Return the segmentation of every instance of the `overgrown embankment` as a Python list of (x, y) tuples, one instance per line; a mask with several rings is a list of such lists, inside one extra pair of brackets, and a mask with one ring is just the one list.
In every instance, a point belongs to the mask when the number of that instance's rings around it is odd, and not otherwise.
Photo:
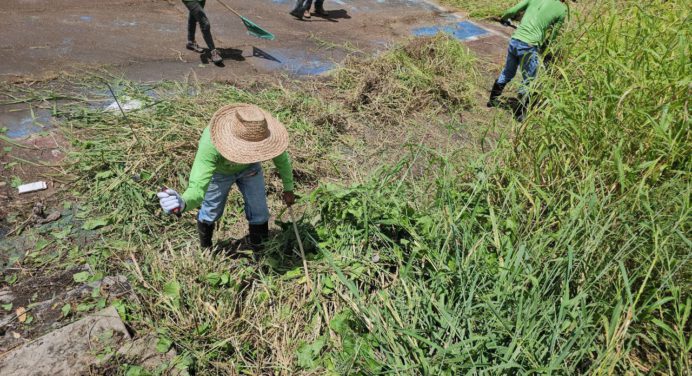
[[(97, 270), (125, 269), (138, 287), (139, 302), (127, 306), (127, 319), (137, 330), (157, 330), (163, 347), (175, 345), (181, 354), (178, 362), (204, 374), (529, 374), (685, 374), (690, 372), (690, 168), (689, 101), (691, 75), (689, 9), (683, 0), (638, 6), (629, 2), (595, 2), (575, 10), (558, 46), (556, 62), (536, 84), (541, 93), (525, 124), (514, 124), (501, 117), (513, 136), (497, 139), (497, 148), (478, 157), (479, 145), (448, 142), (467, 130), (493, 125), (489, 116), (484, 123), (463, 121), (479, 87), (459, 81), (474, 77), (471, 56), (444, 37), (410, 50), (403, 47), (379, 59), (349, 65), (324, 86), (281, 89), (197, 88), (199, 95), (189, 96), (187, 87), (172, 87), (174, 95), (130, 116), (132, 123), (97, 111), (72, 112), (66, 125), (75, 138), (74, 173), (83, 177), (76, 187), (107, 224), (102, 240), (84, 250)], [(268, 108), (287, 124), (293, 137), (292, 151), (303, 190), (301, 232), (307, 246), (310, 292), (292, 233), (282, 221), (264, 253), (231, 259), (202, 253), (195, 247), (194, 218), (162, 219), (152, 195), (160, 184), (183, 187), (198, 136), (213, 109), (230, 101), (248, 101)], [(225, 236), (237, 229), (239, 213), (228, 213), (220, 231)], [(382, 158), (387, 163), (375, 174), (364, 172)], [(466, 145), (463, 155), (453, 152), (456, 145)], [(277, 199), (272, 196), (274, 213), (281, 212)]]

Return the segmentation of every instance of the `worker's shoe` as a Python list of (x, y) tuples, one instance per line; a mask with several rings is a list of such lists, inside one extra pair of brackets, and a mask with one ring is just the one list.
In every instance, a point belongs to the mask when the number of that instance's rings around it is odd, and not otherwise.
[(499, 98), (501, 95), (503, 91), (506, 84), (501, 84), (497, 81), (496, 80), (491, 90), (490, 95), (489, 101), (487, 103), (487, 107), (497, 107), (499, 104)]
[(200, 240), (200, 244), (201, 248), (206, 249), (211, 249), (213, 245), (212, 240), (214, 229), (214, 224), (209, 224), (199, 221), (197, 223), (197, 227)]
[(324, 9), (323, 5), (315, 5), (315, 10), (314, 14), (319, 17), (328, 17), (328, 12)]
[(186, 45), (186, 47), (187, 49), (198, 53), (202, 53), (204, 50), (194, 41), (188, 41)]
[(214, 49), (212, 50), (211, 51), (211, 61), (215, 64), (219, 64), (223, 62), (223, 57), (222, 59), (220, 52), (219, 53), (218, 49)]
[(304, 19), (303, 18), (303, 15), (304, 13), (302, 9), (298, 8), (295, 9), (288, 13), (300, 20)]

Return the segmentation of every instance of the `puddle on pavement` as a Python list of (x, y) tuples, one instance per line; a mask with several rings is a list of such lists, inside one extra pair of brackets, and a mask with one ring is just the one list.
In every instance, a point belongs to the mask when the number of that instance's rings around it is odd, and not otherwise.
[(468, 21), (462, 21), (454, 24), (436, 25), (413, 28), (412, 34), (418, 37), (429, 37), (437, 35), (439, 33), (446, 33), (456, 38), (457, 39), (467, 41), (476, 39), (489, 33), (488, 31), (472, 22)]
[(8, 137), (14, 139), (26, 138), (31, 135), (53, 129), (52, 118), (53, 120), (52, 111), (48, 109), (30, 109), (25, 106), (21, 107), (15, 106), (6, 106), (0, 110), (0, 128), (7, 128), (4, 134)]
[(334, 62), (330, 61), (316, 54), (309, 51), (303, 51), (295, 49), (265, 49), (253, 48), (253, 55), (258, 63), (271, 70), (282, 69), (296, 75), (302, 76), (315, 75), (319, 75), (333, 69), (335, 66)]

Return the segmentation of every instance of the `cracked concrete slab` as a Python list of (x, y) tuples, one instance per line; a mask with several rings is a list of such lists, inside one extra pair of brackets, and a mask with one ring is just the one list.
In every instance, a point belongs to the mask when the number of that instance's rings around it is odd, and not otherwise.
[(118, 349), (126, 342), (132, 340), (130, 335), (114, 307), (109, 307), (99, 312), (88, 316), (78, 321), (54, 331), (0, 357), (0, 375), (29, 376), (44, 376), (75, 375), (87, 373), (90, 367), (106, 360), (115, 354), (114, 349)]

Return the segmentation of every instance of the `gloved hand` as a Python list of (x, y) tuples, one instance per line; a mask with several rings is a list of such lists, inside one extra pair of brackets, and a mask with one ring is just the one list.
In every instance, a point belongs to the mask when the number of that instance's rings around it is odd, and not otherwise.
[(287, 206), (288, 207), (292, 206), (295, 202), (296, 198), (294, 193), (290, 191), (286, 191), (284, 192), (283, 193), (283, 198), (284, 202)]
[[(157, 197), (159, 198), (162, 209), (168, 214), (175, 213), (179, 213), (183, 211), (185, 206), (185, 203), (181, 196), (174, 190), (167, 188), (163, 191), (157, 193)], [(178, 209), (177, 211), (174, 209)]]

